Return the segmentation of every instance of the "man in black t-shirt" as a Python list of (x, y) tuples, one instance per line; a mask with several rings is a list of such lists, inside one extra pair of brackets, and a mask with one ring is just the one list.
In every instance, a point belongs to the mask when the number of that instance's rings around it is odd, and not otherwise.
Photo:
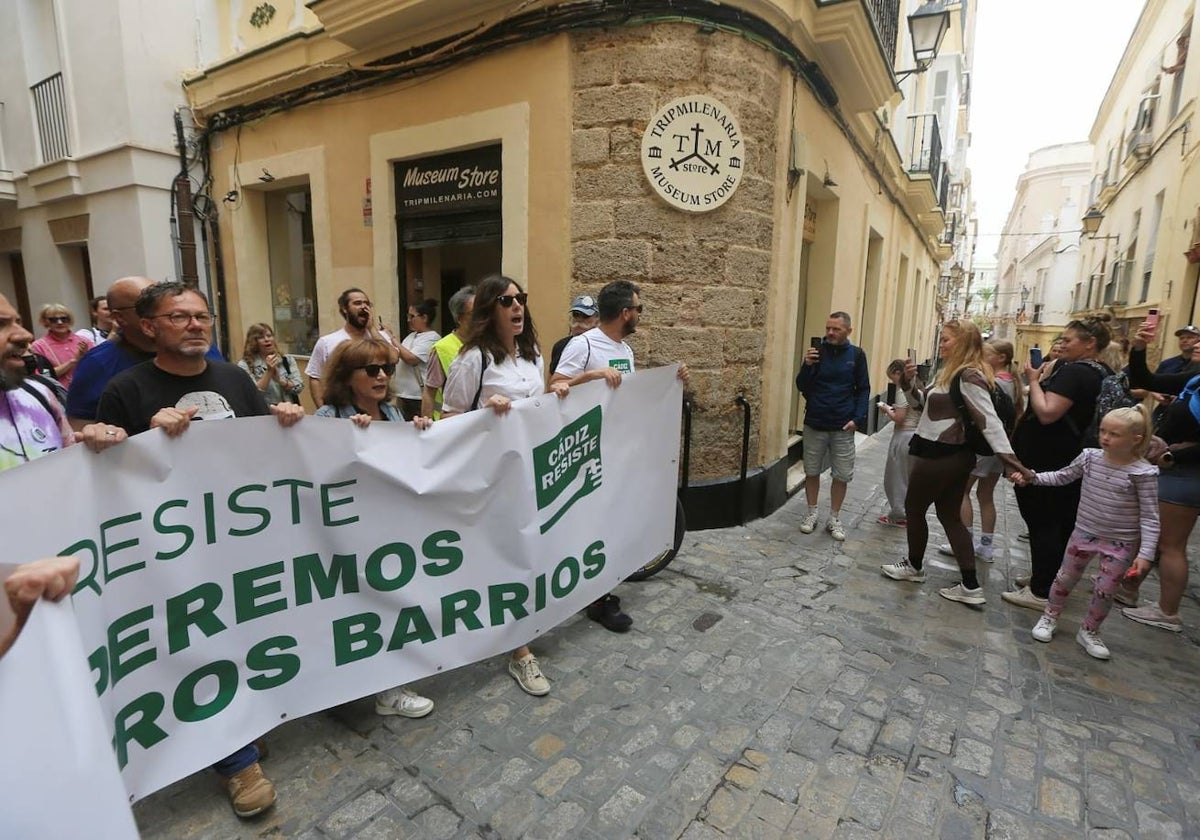
[[(145, 287), (137, 299), (136, 310), (146, 334), (153, 337), (156, 356), (115, 376), (103, 392), (96, 412), (101, 421), (123, 428), (130, 436), (158, 427), (172, 437), (185, 433), (192, 421), (275, 414), (282, 427), (292, 426), (304, 416), (302, 407), (288, 402), (269, 407), (253, 382), (237, 365), (205, 358), (212, 344), (213, 317), (206, 298), (199, 292), (175, 281)], [(259, 750), (253, 742), (213, 765), (214, 769), (226, 779), (232, 807), (239, 817), (251, 817), (273, 806), (277, 792), (259, 768)]]

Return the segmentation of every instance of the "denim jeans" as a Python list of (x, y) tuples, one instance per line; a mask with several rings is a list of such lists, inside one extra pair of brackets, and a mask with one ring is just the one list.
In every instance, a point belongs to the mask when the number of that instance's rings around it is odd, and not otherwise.
[(259, 761), (260, 755), (256, 745), (252, 742), (212, 765), (212, 769), (222, 776), (227, 778), (232, 776)]

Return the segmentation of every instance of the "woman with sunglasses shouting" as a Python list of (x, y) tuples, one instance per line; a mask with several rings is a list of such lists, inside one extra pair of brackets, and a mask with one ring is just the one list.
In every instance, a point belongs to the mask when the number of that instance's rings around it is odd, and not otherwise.
[[(317, 416), (349, 419), (361, 428), (366, 428), (374, 421), (405, 422), (400, 412), (390, 401), (393, 396), (391, 384), (396, 368), (397, 352), (389, 342), (380, 338), (367, 337), (343, 342), (331, 354), (322, 375), (324, 405), (317, 410)], [(433, 710), (434, 702), (401, 685), (375, 695), (375, 709), (379, 715), (398, 715), (411, 718), (425, 717)], [(424, 418), (417, 418), (413, 424), (424, 429), (431, 423)]]
[[(451, 365), (443, 391), (443, 418), (482, 408), (489, 408), (499, 415), (506, 414), (513, 402), (545, 393), (543, 365), (532, 316), (526, 306), (527, 295), (514, 280), (500, 275), (492, 275), (478, 284), (466, 338), (461, 352)], [(529, 646), (523, 646), (512, 653), (508, 666), (509, 672), (524, 691), (535, 696), (548, 695), (550, 686)], [(560, 397), (564, 397), (570, 388), (565, 381), (553, 384), (550, 390)]]

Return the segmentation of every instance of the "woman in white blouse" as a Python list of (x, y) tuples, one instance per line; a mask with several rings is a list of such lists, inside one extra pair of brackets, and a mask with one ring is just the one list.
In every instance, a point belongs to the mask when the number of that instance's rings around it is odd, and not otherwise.
[[(500, 275), (492, 275), (478, 284), (467, 337), (460, 353), (451, 366), (443, 391), (443, 418), (482, 408), (490, 408), (500, 415), (505, 414), (514, 401), (540, 395), (545, 391), (541, 356), (532, 317), (526, 306), (527, 295), (514, 280)], [(542, 697), (549, 692), (550, 686), (528, 646), (523, 646), (513, 652), (507, 669), (525, 692)], [(552, 386), (550, 390), (563, 398), (569, 389), (564, 381)]]

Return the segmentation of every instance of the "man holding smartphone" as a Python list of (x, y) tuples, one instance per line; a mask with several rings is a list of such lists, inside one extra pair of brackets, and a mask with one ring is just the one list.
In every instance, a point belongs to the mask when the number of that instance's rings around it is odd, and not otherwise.
[(831, 509), (826, 529), (835, 540), (842, 541), (847, 534), (839, 516), (848, 484), (852, 479), (855, 461), (855, 431), (866, 428), (870, 386), (867, 360), (864, 352), (848, 340), (852, 331), (850, 315), (838, 310), (827, 318), (824, 340), (814, 339), (796, 379), (796, 385), (806, 399), (803, 439), (805, 487), (808, 510), (800, 525), (800, 533), (809, 534), (816, 529), (821, 474), (827, 467), (831, 469)]

